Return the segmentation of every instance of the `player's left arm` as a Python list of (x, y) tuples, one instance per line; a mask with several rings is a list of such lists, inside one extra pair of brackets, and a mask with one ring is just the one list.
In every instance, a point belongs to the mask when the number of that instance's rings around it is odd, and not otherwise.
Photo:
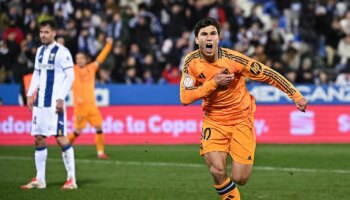
[(96, 72), (100, 64), (102, 64), (105, 60), (112, 48), (113, 44), (113, 39), (111, 37), (107, 37), (106, 40), (105, 46), (104, 47), (101, 51), (97, 57), (95, 61), (95, 69), (94, 69)]
[(57, 103), (56, 108), (57, 112), (61, 112), (63, 111), (63, 107), (64, 101), (70, 90), (72, 86), (74, 79), (74, 66), (73, 62), (72, 57), (68, 49), (64, 49), (63, 51), (62, 49), (62, 54), (60, 58), (56, 60), (58, 61), (58, 63), (63, 69), (63, 71), (65, 75), (65, 77), (63, 81), (59, 91), (58, 92), (56, 101)]
[(241, 66), (240, 72), (245, 76), (249, 78), (250, 79), (259, 81), (267, 83), (279, 89), (288, 95), (288, 97), (294, 101), (297, 107), (300, 111), (305, 112), (308, 103), (307, 101), (301, 93), (297, 90), (293, 84), (289, 82), (286, 78), (276, 71), (265, 65), (261, 63), (242, 54), (240, 56), (247, 60), (248, 60), (248, 64), (245, 66)]

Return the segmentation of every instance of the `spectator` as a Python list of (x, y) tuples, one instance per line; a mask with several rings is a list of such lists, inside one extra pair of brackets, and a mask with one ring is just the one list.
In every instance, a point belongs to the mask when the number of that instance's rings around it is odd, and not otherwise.
[(160, 71), (158, 65), (158, 64), (154, 58), (153, 54), (150, 53), (145, 55), (141, 64), (141, 71), (145, 76), (145, 72), (149, 71), (151, 71), (147, 73), (147, 77), (149, 74), (150, 73), (152, 75), (153, 79), (159, 79), (160, 75)]
[(340, 60), (339, 65), (336, 67), (340, 70), (344, 68), (346, 63), (347, 63), (350, 58), (350, 34), (340, 40), (338, 45), (337, 52), (337, 56), (339, 56)]
[(0, 41), (0, 83), (3, 83), (7, 81), (7, 79), (6, 81), (9, 72), (11, 68), (11, 64), (12, 66), (13, 64), (9, 58), (11, 57), (10, 51), (5, 41), (1, 40)]
[(31, 7), (26, 7), (24, 11), (23, 23), (21, 24), (24, 29), (28, 27), (30, 26), (28, 25), (32, 22), (30, 21), (34, 21), (36, 20), (35, 16)]
[(17, 45), (20, 45), (23, 39), (23, 33), (20, 27), (18, 27), (17, 22), (18, 21), (14, 18), (11, 18), (9, 22), (9, 27), (8, 27), (4, 30), (3, 37), (4, 40), (9, 40), (9, 37), (13, 38)]
[(264, 64), (266, 64), (267, 58), (266, 54), (265, 53), (264, 46), (260, 44), (255, 48), (253, 58), (258, 61)]
[(313, 68), (311, 59), (309, 57), (305, 57), (302, 61), (302, 63), (300, 67), (297, 72), (296, 83), (310, 83), (308, 84), (314, 83), (314, 81)]
[(119, 13), (115, 13), (113, 16), (113, 21), (109, 24), (108, 25), (107, 32), (108, 30), (108, 36), (113, 37), (115, 41), (121, 41), (125, 44), (128, 44), (129, 37), (128, 37), (130, 33), (128, 25), (123, 22)]
[(222, 28), (220, 34), (220, 46), (227, 48), (231, 48), (233, 47), (233, 43), (231, 39), (232, 38), (230, 30), (230, 24), (228, 22), (224, 22), (222, 26)]
[(347, 68), (346, 68), (340, 72), (340, 73), (337, 77), (335, 83), (335, 85), (340, 86), (345, 86), (349, 87), (350, 85), (350, 64), (348, 64)]
[[(251, 7), (247, 6), (246, 1), (209, 0), (205, 1), (194, 0), (184, 1), (149, 1), (135, 0), (131, 1), (99, 0), (69, 0), (47, 1), (13, 0), (3, 4), (6, 11), (0, 14), (0, 33), (7, 44), (2, 49), (2, 56), (7, 50), (10, 55), (2, 66), (2, 81), (10, 82), (18, 80), (17, 75), (11, 75), (14, 68), (18, 67), (17, 61), (23, 62), (22, 47), (31, 54), (27, 57), (33, 62), (36, 48), (40, 43), (37, 30), (37, 22), (49, 18), (55, 17), (60, 27), (57, 32), (57, 36), (61, 39), (74, 55), (79, 50), (84, 51), (93, 58), (100, 50), (104, 36), (109, 34), (115, 38), (115, 53), (107, 58), (106, 64), (98, 75), (101, 82), (105, 83), (112, 82), (124, 83), (127, 68), (133, 67), (136, 74), (146, 84), (161, 82), (164, 66), (178, 67), (185, 53), (194, 48), (193, 36), (190, 31), (198, 20), (208, 16), (218, 19), (222, 25), (221, 38), (221, 46), (226, 47), (234, 46), (237, 50), (254, 57), (261, 62), (275, 65), (289, 80), (299, 82), (315, 83), (322, 79), (323, 75), (316, 70), (312, 66), (327, 66), (333, 74), (328, 78), (336, 80), (336, 74), (346, 68), (346, 64), (349, 59), (347, 37), (343, 37), (348, 33), (350, 19), (349, 2), (332, 0), (326, 1), (295, 1), (291, 0), (279, 1), (255, 0), (256, 4)], [(308, 55), (308, 59), (301, 61), (301, 55)], [(262, 4), (266, 12), (260, 12)], [(21, 41), (26, 41), (23, 47)], [(14, 27), (14, 22), (19, 22)], [(311, 63), (311, 68), (306, 67)], [(131, 67), (127, 64), (134, 63)]]
[(179, 84), (179, 83), (181, 79), (181, 72), (177, 66), (173, 66), (169, 63), (167, 63), (165, 69), (163, 70), (162, 77), (163, 78), (162, 81), (163, 83), (174, 84)]
[(142, 79), (137, 76), (136, 73), (136, 68), (132, 67), (128, 67), (127, 69), (126, 67), (126, 72), (125, 74), (124, 81), (127, 85), (136, 84), (142, 84)]
[(97, 53), (98, 52), (95, 45), (96, 39), (95, 37), (91, 36), (88, 29), (83, 29), (80, 33), (79, 37), (78, 38), (78, 50), (86, 53), (90, 56), (94, 57)]
[[(165, 38), (169, 38), (176, 39), (182, 36), (182, 32), (186, 30), (186, 18), (184, 9), (181, 3), (175, 3), (167, 10), (168, 12), (169, 18), (169, 22), (166, 26), (165, 33)], [(173, 28), (173, 27), (175, 24), (177, 28)]]
[(107, 69), (103, 67), (101, 67), (98, 72), (98, 76), (97, 83), (100, 84), (104, 84), (111, 83), (112, 81), (110, 75), (110, 71)]
[(131, 32), (131, 37), (133, 41), (137, 43), (142, 53), (146, 53), (149, 44), (149, 40), (152, 35), (151, 29), (149, 24), (150, 20), (150, 19), (144, 16), (143, 16), (140, 15), (135, 17), (136, 22), (134, 23), (130, 22)]
[(317, 85), (332, 85), (333, 83), (330, 75), (330, 71), (328, 71), (325, 69), (321, 70), (317, 70), (316, 74), (315, 83)]
[(54, 4), (54, 13), (56, 16), (57, 12), (61, 12), (62, 18), (64, 21), (68, 20), (69, 16), (73, 14), (74, 12), (74, 8), (70, 0), (56, 0)]
[(114, 82), (117, 82), (122, 83), (123, 81), (123, 71), (122, 67), (123, 65), (124, 55), (123, 51), (122, 44), (117, 42), (117, 43), (113, 49), (112, 54), (113, 64), (113, 68), (111, 72), (111, 77)]
[(280, 59), (283, 53), (283, 49), (282, 48), (284, 44), (284, 39), (281, 31), (278, 26), (278, 21), (276, 20), (274, 20), (271, 30), (270, 29), (267, 33), (267, 37), (266, 48), (265, 50), (267, 55), (274, 60), (276, 60)]
[(340, 39), (345, 36), (344, 35), (343, 31), (341, 29), (340, 23), (338, 19), (336, 18), (334, 18), (331, 23), (331, 26), (329, 30), (327, 31), (325, 45), (326, 43), (327, 60), (327, 64), (329, 67), (333, 67), (335, 63), (334, 64), (334, 60)]
[(144, 84), (148, 85), (153, 84), (155, 83), (152, 72), (152, 70), (148, 69), (146, 69), (143, 73), (143, 80)]
[(344, 18), (340, 21), (340, 25), (342, 29), (345, 34), (350, 35), (350, 11), (349, 9), (346, 13)]
[(296, 48), (294, 43), (290, 42), (287, 48), (282, 56), (283, 63), (284, 61), (293, 71), (297, 71), (300, 65), (300, 56), (297, 49)]

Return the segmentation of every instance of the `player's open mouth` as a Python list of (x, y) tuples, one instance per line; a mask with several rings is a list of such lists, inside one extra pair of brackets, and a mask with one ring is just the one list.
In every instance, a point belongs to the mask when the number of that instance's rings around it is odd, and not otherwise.
[(206, 51), (208, 52), (212, 52), (213, 48), (213, 44), (208, 43), (207, 45), (206, 43)]

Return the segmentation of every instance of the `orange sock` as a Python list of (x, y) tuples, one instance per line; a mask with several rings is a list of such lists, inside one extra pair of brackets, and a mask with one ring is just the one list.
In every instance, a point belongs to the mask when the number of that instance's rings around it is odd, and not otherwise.
[(73, 144), (75, 140), (79, 135), (75, 133), (72, 133), (68, 135), (68, 137), (70, 144)]
[(237, 187), (236, 186), (232, 179), (228, 178), (227, 178), (224, 183), (223, 183), (219, 185), (215, 185), (215, 187), (219, 195), (221, 195), (222, 199), (223, 200), (240, 200), (240, 194)]
[(95, 136), (96, 147), (98, 155), (100, 155), (104, 153), (104, 137), (102, 133), (97, 133)]

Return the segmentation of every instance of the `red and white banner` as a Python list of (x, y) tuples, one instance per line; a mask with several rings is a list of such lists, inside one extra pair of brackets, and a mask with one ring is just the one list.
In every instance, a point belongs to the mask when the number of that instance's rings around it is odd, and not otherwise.
[[(200, 106), (110, 106), (100, 108), (102, 114), (104, 118), (103, 131), (104, 129), (106, 144), (198, 144), (200, 140), (200, 136), (202, 120)], [(258, 143), (350, 143), (350, 106), (344, 105), (309, 106), (307, 112), (303, 113), (299, 111), (292, 105), (258, 105), (255, 117), (255, 126)], [(0, 145), (24, 145), (33, 144), (33, 137), (29, 134), (31, 126), (31, 115), (29, 111), (26, 107), (13, 106), (4, 106), (0, 108)], [(82, 136), (76, 140), (76, 144), (94, 144), (94, 129), (88, 126), (84, 131)], [(68, 108), (68, 130), (72, 133), (73, 125), (72, 108)], [(55, 140), (51, 137), (48, 141), (49, 144), (54, 144)]]

